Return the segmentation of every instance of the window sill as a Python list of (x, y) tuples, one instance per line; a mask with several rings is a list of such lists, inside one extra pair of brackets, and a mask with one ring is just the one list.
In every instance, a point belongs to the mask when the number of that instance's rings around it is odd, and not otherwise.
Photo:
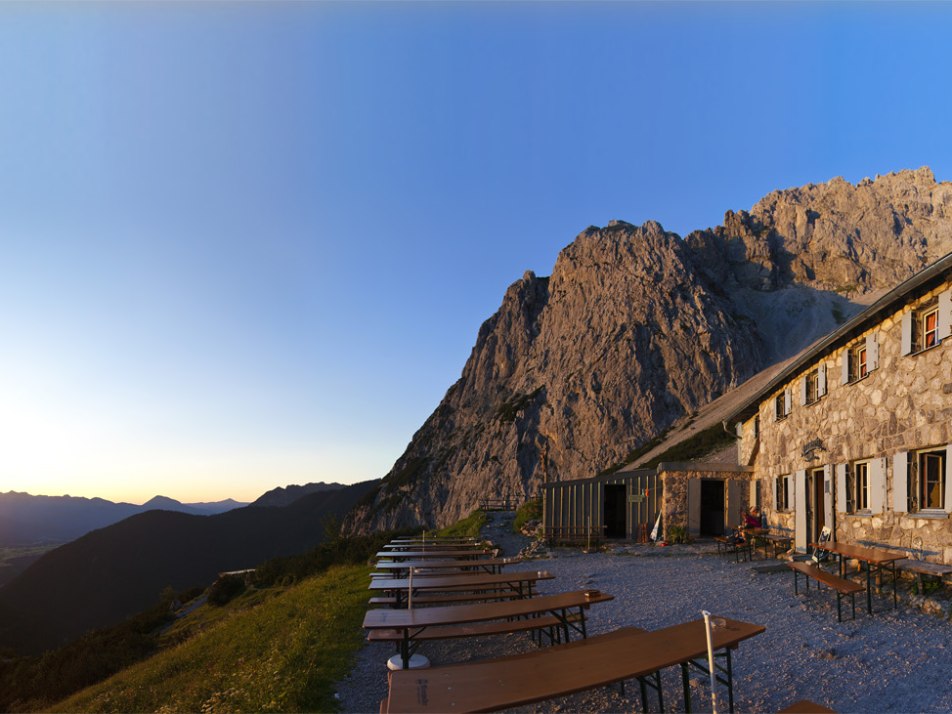
[(789, 415), (784, 415), (782, 416), (776, 416), (775, 421), (779, 422), (783, 421), (787, 419)]
[(944, 511), (938, 510), (928, 510), (930, 511), (908, 512), (900, 515), (904, 517), (909, 518), (929, 520), (943, 520), (948, 519), (950, 514)]
[(865, 376), (852, 379), (845, 384), (852, 385), (857, 384), (864, 381), (870, 377), (873, 370), (869, 370)]
[(871, 518), (874, 514), (869, 510), (861, 510), (859, 511), (849, 512), (845, 514), (848, 518)]
[(945, 340), (939, 340), (936, 344), (910, 352), (907, 356), (917, 356), (928, 352), (939, 347), (944, 344)]

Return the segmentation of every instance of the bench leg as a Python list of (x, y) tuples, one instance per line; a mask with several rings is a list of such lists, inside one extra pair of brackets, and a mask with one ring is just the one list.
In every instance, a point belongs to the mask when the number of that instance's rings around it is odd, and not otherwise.
[(842, 593), (837, 592), (836, 598), (837, 602), (837, 606), (838, 622), (842, 622), (841, 609), (841, 605)]
[(690, 714), (691, 710), (691, 699), (688, 672), (688, 667), (687, 663), (681, 663), (682, 675), (682, 680), (684, 703), (684, 710), (685, 714)]

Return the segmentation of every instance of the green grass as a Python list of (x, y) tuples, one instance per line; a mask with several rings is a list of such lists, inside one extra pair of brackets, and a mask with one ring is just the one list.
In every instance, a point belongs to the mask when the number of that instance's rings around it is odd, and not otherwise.
[(205, 605), (175, 625), (167, 634), (169, 640), (187, 639), (53, 706), (52, 711), (81, 712), (116, 712), (139, 711), (168, 712), (337, 711), (333, 685), (349, 672), (364, 636), (360, 626), (366, 607), (367, 566), (337, 566), (288, 588), (273, 588), (248, 592), (219, 609)]
[(446, 537), (479, 537), (481, 529), (487, 521), (487, 517), (484, 511), (477, 509), (467, 517), (451, 525), (436, 531), (432, 535)]
[(513, 523), (513, 531), (519, 533), (522, 527), (527, 521), (534, 520), (541, 520), (542, 516), (542, 502), (541, 498), (529, 500), (517, 509)]

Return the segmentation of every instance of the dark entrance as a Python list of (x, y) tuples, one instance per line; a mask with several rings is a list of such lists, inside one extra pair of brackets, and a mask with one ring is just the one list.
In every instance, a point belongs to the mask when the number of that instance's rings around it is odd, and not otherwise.
[(709, 479), (700, 479), (700, 535), (715, 536), (724, 534), (725, 512), (725, 489), (723, 480)]
[(626, 538), (626, 484), (605, 484), (604, 489), (604, 525), (606, 538)]

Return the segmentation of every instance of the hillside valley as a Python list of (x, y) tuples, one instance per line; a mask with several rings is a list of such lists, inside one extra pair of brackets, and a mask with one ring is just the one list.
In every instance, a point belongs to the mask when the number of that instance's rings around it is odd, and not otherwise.
[(249, 568), (271, 558), (303, 552), (336, 533), (340, 519), (376, 485), (374, 481), (310, 493), (282, 507), (250, 506), (211, 516), (158, 510), (145, 512), (87, 534), (49, 552), (0, 589), (0, 647), (28, 654), (61, 644), (91, 628), (112, 624), (155, 604), (166, 587), (178, 591), (211, 583), (219, 572)]

